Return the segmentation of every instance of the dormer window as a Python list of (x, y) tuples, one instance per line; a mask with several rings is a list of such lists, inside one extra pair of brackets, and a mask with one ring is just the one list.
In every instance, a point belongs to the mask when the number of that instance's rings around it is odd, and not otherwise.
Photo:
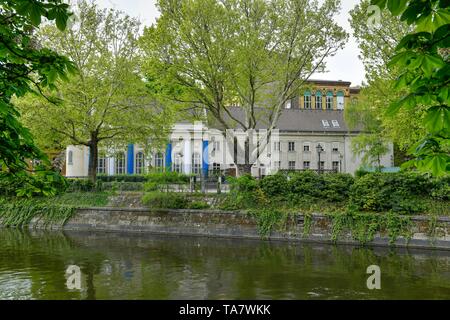
[(339, 122), (336, 120), (332, 120), (332, 123), (333, 127), (338, 128), (340, 127)]
[(323, 127), (328, 128), (330, 127), (329, 121), (327, 120), (322, 120), (322, 123)]
[(311, 93), (310, 91), (306, 91), (304, 94), (304, 109), (311, 109)]

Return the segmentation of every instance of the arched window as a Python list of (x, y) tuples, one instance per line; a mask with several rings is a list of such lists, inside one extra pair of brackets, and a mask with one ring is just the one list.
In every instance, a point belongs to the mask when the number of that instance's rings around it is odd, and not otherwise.
[(195, 174), (200, 174), (201, 172), (201, 158), (199, 153), (193, 153), (192, 156), (192, 173)]
[(162, 153), (160, 152), (156, 153), (155, 154), (155, 168), (159, 169), (157, 170), (162, 170), (164, 166), (164, 158)]
[(304, 109), (311, 109), (311, 92), (309, 91), (305, 91), (304, 96)]
[(344, 92), (340, 91), (338, 92), (337, 93), (337, 109), (340, 110), (344, 110), (344, 101), (345, 97), (344, 96)]
[(125, 174), (125, 155), (122, 151), (121, 153), (117, 153), (115, 156), (115, 174)]
[(330, 91), (328, 91), (326, 97), (326, 109), (329, 110), (333, 109), (333, 93)]
[(73, 165), (73, 151), (69, 150), (71, 151), (68, 151), (68, 165)]
[(135, 165), (135, 173), (138, 174), (143, 174), (144, 172), (144, 154), (143, 152), (139, 152), (136, 154)]
[(180, 153), (177, 153), (175, 156), (174, 162), (173, 165), (173, 171), (181, 173), (182, 171), (182, 158)]
[(287, 109), (291, 109), (291, 100), (287, 100), (289, 101), (286, 101), (285, 108)]
[(98, 156), (97, 163), (97, 173), (100, 174), (106, 174), (106, 165), (107, 161), (106, 157), (104, 153), (100, 153)]
[(315, 109), (320, 109), (318, 110), (322, 109), (322, 93), (321, 91), (317, 91), (315, 97)]

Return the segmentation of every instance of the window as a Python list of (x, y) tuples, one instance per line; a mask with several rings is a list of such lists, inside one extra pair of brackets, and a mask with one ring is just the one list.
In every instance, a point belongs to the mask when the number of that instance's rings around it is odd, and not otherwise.
[(213, 141), (212, 151), (220, 151), (220, 141)]
[(304, 94), (304, 109), (311, 109), (311, 95), (310, 91), (306, 91)]
[(327, 91), (326, 102), (326, 109), (329, 110), (333, 109), (333, 94), (330, 90), (328, 93)]
[(310, 161), (304, 161), (303, 164), (303, 169), (308, 170), (310, 169)]
[(326, 162), (322, 161), (320, 163), (320, 169), (322, 172), (325, 168), (325, 163)]
[(323, 127), (328, 128), (330, 127), (330, 125), (328, 121), (329, 120), (322, 120), (322, 123)]
[(195, 174), (200, 174), (201, 172), (201, 158), (199, 153), (193, 153), (192, 156), (192, 173)]
[(139, 152), (136, 154), (135, 165), (135, 173), (138, 174), (143, 174), (144, 172), (144, 156), (143, 152)]
[(333, 127), (337, 128), (340, 127), (339, 122), (336, 120), (332, 120), (332, 123)]
[(274, 169), (279, 170), (281, 167), (281, 161), (274, 161)]
[(295, 142), (288, 142), (288, 151), (290, 152), (294, 152), (295, 150)]
[(310, 145), (304, 145), (303, 147), (303, 151), (306, 152), (310, 152)]
[(177, 153), (175, 156), (174, 162), (173, 165), (173, 171), (180, 173), (181, 173), (181, 169), (182, 159), (181, 154)]
[(69, 151), (68, 154), (68, 165), (73, 165), (73, 151)]
[(344, 98), (345, 100), (344, 93), (341, 91), (340, 90), (337, 94), (337, 109), (340, 110), (344, 110)]
[(285, 108), (287, 109), (291, 109), (291, 100), (287, 100), (289, 101), (286, 101)]
[(105, 155), (102, 154), (98, 156), (97, 163), (97, 173), (100, 174), (106, 174), (106, 159)]
[(115, 156), (115, 174), (124, 174), (125, 172), (125, 154), (123, 153), (117, 153)]
[(340, 171), (339, 170), (339, 161), (333, 161), (332, 164), (332, 170), (336, 172)]
[(213, 163), (212, 167), (213, 173), (217, 174), (221, 172), (221, 167), (220, 163)]
[(316, 109), (322, 109), (322, 93), (321, 91), (317, 91), (316, 93), (315, 106)]
[(339, 148), (337, 147), (333, 147), (332, 150), (332, 152), (336, 153), (339, 152)]
[(162, 169), (164, 165), (163, 153), (159, 152), (155, 154), (155, 168), (160, 169)]
[(291, 170), (295, 170), (296, 168), (296, 162), (294, 161), (289, 161), (288, 165), (288, 169)]
[(281, 151), (281, 144), (278, 140), (277, 142), (274, 142), (274, 151)]

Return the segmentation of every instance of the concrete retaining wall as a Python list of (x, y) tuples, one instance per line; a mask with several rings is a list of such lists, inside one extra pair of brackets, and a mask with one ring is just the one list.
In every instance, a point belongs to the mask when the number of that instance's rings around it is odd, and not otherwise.
[[(97, 230), (121, 232), (140, 232), (158, 234), (185, 235), (192, 235), (214, 237), (261, 239), (255, 219), (243, 213), (208, 210), (165, 210), (151, 211), (145, 208), (88, 208), (79, 210), (62, 228), (66, 230), (75, 230), (86, 231)], [(412, 238), (408, 241), (400, 237), (395, 244), (397, 246), (419, 248), (433, 248), (450, 250), (450, 218), (444, 217), (437, 219), (434, 237), (429, 236), (430, 232), (430, 217), (412, 217)], [(284, 231), (273, 231), (267, 240), (299, 241), (328, 243), (332, 243), (332, 220), (325, 215), (315, 214), (312, 218), (310, 231), (307, 236), (303, 234), (304, 223), (302, 215), (293, 223), (288, 225)], [(344, 230), (336, 243), (358, 245), (348, 230)], [(371, 245), (385, 246), (389, 245), (389, 238), (387, 234), (377, 234)], [(36, 219), (30, 224), (30, 228), (40, 228), (44, 226)], [(62, 226), (52, 226), (57, 228)]]

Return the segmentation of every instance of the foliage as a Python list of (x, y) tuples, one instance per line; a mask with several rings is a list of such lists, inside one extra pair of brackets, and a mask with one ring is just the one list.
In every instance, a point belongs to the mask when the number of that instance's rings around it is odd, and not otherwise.
[(249, 210), (248, 213), (250, 216), (256, 218), (258, 228), (258, 232), (262, 238), (266, 238), (270, 236), (273, 230), (280, 230), (286, 227), (288, 224), (293, 222), (293, 215), (282, 211), (270, 208), (262, 208), (264, 209), (253, 210)]
[(163, 108), (146, 94), (147, 90), (140, 71), (139, 50), (137, 44), (140, 22), (116, 10), (99, 9), (95, 3), (89, 3), (83, 0), (78, 2), (76, 9), (76, 17), (65, 32), (61, 32), (49, 25), (39, 31), (39, 41), (54, 50), (69, 57), (78, 69), (78, 73), (70, 78), (68, 82), (58, 83), (58, 95), (62, 102), (56, 105), (33, 95), (29, 95), (14, 102), (19, 106), (24, 118), (40, 145), (49, 148), (63, 148), (68, 144), (88, 146), (90, 152), (88, 173), (91, 180), (95, 182), (99, 147), (109, 150), (123, 150), (128, 143), (138, 143), (145, 147), (149, 147), (149, 136), (154, 145), (160, 145), (166, 138), (171, 121), (169, 108)]
[(274, 175), (268, 176), (263, 179), (259, 182), (259, 186), (264, 193), (269, 197), (279, 196), (285, 194), (288, 189), (288, 183), (286, 175), (280, 174), (276, 174)]
[(144, 187), (146, 191), (157, 191), (155, 190), (164, 191), (168, 191), (171, 185), (185, 185), (189, 183), (190, 179), (190, 175), (188, 175), (174, 171), (165, 171), (161, 172), (157, 170), (146, 175), (146, 182)]
[(142, 182), (134, 182), (118, 181), (114, 181), (112, 182), (106, 182), (102, 183), (101, 188), (101, 190), (108, 191), (106, 190), (119, 191), (144, 191), (146, 185)]
[(28, 226), (32, 219), (39, 216), (40, 221), (43, 221), (45, 225), (58, 223), (59, 224), (63, 224), (72, 216), (75, 211), (74, 207), (56, 204), (52, 204), (46, 201), (40, 199), (10, 200), (0, 199), (0, 215), (1, 225), (7, 227), (24, 227)]
[(149, 176), (145, 175), (134, 174), (132, 175), (127, 174), (119, 175), (103, 175), (103, 174), (97, 176), (97, 180), (100, 180), (104, 182), (115, 182), (113, 181), (122, 182), (145, 182), (147, 181)]
[(206, 209), (210, 208), (210, 205), (204, 201), (194, 201), (190, 203), (188, 207), (190, 209), (198, 209), (196, 210)]
[[(140, 43), (146, 57), (145, 71), (149, 89), (161, 102), (181, 108), (197, 109), (196, 118), (205, 118), (203, 111), (207, 110), (207, 120), (216, 124), (220, 130), (235, 129), (238, 125), (248, 134), (246, 143), (238, 147), (245, 164), (236, 166), (247, 174), (263, 145), (252, 150), (249, 141), (252, 130), (256, 128), (258, 122), (265, 122), (269, 133), (273, 129), (286, 102), (294, 97), (314, 72), (323, 70), (326, 58), (333, 55), (344, 46), (348, 34), (332, 19), (339, 10), (340, 0), (315, 1), (279, 0), (262, 1), (232, 0), (219, 1), (215, 0), (159, 0), (156, 5), (161, 13), (156, 24), (146, 29)], [(246, 119), (240, 119), (233, 115), (232, 105), (239, 105)]]
[(68, 179), (68, 183), (69, 185), (67, 191), (70, 192), (83, 192), (94, 191), (96, 188), (96, 183), (92, 182), (91, 180), (85, 179)]
[(423, 196), (429, 196), (429, 192), (432, 186), (431, 180), (422, 175), (414, 173), (407, 174), (377, 173), (372, 173), (363, 176), (356, 180), (355, 184), (350, 188), (350, 205), (355, 206), (358, 210), (379, 211), (379, 212), (392, 210), (396, 212), (412, 213), (422, 211), (424, 207), (418, 197)]
[(161, 192), (155, 191), (153, 192), (148, 192), (143, 196), (142, 200), (144, 204), (152, 208), (163, 209), (183, 209), (188, 208), (189, 202), (185, 194), (174, 192)]
[(56, 22), (57, 27), (61, 30), (65, 29), (67, 20), (69, 16), (68, 5), (59, 0), (1, 0), (0, 5), (0, 144), (0, 164), (2, 184), (7, 183), (12, 183), (19, 187), (18, 195), (28, 196), (39, 194), (45, 195), (57, 193), (53, 188), (52, 179), (57, 179), (52, 172), (40, 172), (33, 175), (28, 173), (28, 159), (40, 159), (46, 166), (44, 170), (48, 171), (50, 166), (48, 159), (37, 147), (29, 130), (22, 125), (19, 119), (20, 115), (16, 108), (11, 102), (12, 97), (21, 97), (30, 92), (39, 96), (44, 88), (55, 89), (54, 83), (58, 79), (65, 80), (68, 74), (75, 72), (73, 64), (65, 57), (61, 56), (44, 46), (37, 44), (35, 32), (40, 26), (42, 17), (51, 22)]
[(450, 143), (450, 102), (449, 79), (450, 69), (448, 49), (450, 45), (450, 10), (448, 1), (434, 0), (413, 0), (409, 1), (379, 0), (371, 0), (383, 10), (386, 6), (391, 13), (416, 29), (402, 38), (395, 48), (396, 54), (391, 59), (388, 65), (390, 68), (402, 70), (394, 85), (394, 89), (403, 93), (401, 98), (393, 102), (387, 110), (387, 114), (393, 116), (402, 108), (409, 110), (425, 107), (425, 116), (422, 121), (427, 132), (417, 144), (410, 148), (410, 153), (414, 155), (415, 159), (408, 162), (407, 167), (413, 166), (424, 172), (429, 172), (436, 176), (445, 175), (450, 171)]

